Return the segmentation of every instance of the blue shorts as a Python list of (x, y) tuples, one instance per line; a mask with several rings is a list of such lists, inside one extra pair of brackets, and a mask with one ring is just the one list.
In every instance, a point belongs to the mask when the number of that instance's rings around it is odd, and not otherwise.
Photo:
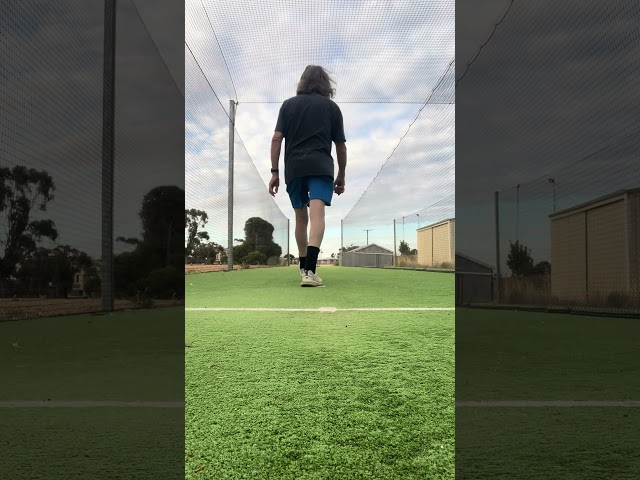
[(334, 189), (334, 181), (332, 177), (328, 176), (309, 176), (305, 177), (300, 177), (295, 179), (287, 185), (287, 192), (290, 198), (293, 209), (300, 209), (309, 205), (310, 200), (319, 199), (324, 201), (327, 206), (331, 206), (331, 202)]

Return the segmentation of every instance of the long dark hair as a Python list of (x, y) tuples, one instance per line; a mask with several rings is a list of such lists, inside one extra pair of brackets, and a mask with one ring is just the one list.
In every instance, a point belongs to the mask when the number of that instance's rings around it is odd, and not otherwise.
[(332, 88), (332, 83), (335, 83), (323, 67), (315, 65), (308, 65), (304, 71), (301, 77), (296, 90), (297, 95), (302, 94), (307, 94), (316, 93), (331, 98), (333, 98), (335, 94), (335, 88)]

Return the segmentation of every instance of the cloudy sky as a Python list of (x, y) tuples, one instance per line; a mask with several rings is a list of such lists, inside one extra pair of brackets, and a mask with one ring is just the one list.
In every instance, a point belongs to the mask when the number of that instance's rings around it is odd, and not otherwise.
[[(101, 202), (103, 55), (103, 10), (80, 0), (63, 0), (56, 2), (34, 1), (9, 3), (0, 20), (0, 28), (4, 33), (0, 59), (3, 77), (10, 80), (1, 84), (3, 107), (0, 111), (0, 160), (3, 165), (22, 165), (48, 172), (55, 185), (55, 196), (45, 212), (33, 211), (34, 218), (53, 219), (59, 234), (58, 243), (71, 245), (99, 258), (101, 249)], [(171, 1), (173, 8), (152, 10), (148, 0), (119, 0), (117, 9), (115, 167), (115, 191), (114, 232), (116, 236), (140, 237), (141, 225), (138, 215), (143, 197), (151, 188), (163, 185), (184, 186), (183, 165), (184, 146), (182, 77), (183, 61), (182, 50), (179, 56), (169, 47), (179, 42), (182, 49), (182, 26), (170, 27), (182, 13), (182, 7)], [(162, 45), (165, 55), (161, 56), (154, 42)], [(173, 75), (166, 68), (165, 61), (174, 68)], [(0, 225), (1, 232), (7, 225)]]
[[(236, 128), (243, 145), (236, 144), (236, 221), (233, 238), (242, 237), (242, 221), (260, 206), (278, 231), (285, 217), (294, 218), (284, 187), (276, 197), (273, 210), (266, 207), (272, 201), (266, 192), (270, 166), (269, 147), (281, 102), (295, 94), (295, 86), (306, 64), (323, 64), (334, 76), (337, 90), (335, 99), (343, 113), (348, 150), (347, 189), (327, 210), (327, 229), (322, 248), (324, 257), (337, 252), (340, 246), (340, 223), (358, 202), (346, 224), (344, 244), (365, 244), (367, 229), (373, 229), (368, 240), (392, 246), (392, 220), (421, 210), (454, 190), (453, 105), (428, 105), (408, 131), (422, 104), (426, 101), (454, 58), (454, 10), (452, 1), (420, 2), (333, 1), (308, 3), (273, 1), (248, 3), (189, 0), (186, 6), (186, 45), (187, 163), (186, 189), (187, 203), (208, 212), (210, 219), (208, 231), (226, 244), (226, 168), (228, 120), (224, 115), (229, 99), (238, 98)], [(289, 250), (297, 255), (292, 227)], [(443, 97), (432, 98), (433, 103), (443, 102)], [(371, 183), (386, 162), (377, 179)]]
[[(640, 97), (635, 86), (640, 68), (640, 38), (637, 27), (640, 16), (640, 4), (627, 0), (617, 0), (612, 2), (580, 1), (560, 2), (546, 0), (537, 2), (516, 2), (488, 45), (456, 89), (456, 187), (457, 249), (490, 263), (495, 264), (493, 197), (495, 191), (501, 191), (501, 241), (504, 262), (508, 240), (516, 240), (517, 210), (516, 185), (520, 184), (519, 238), (532, 249), (534, 260), (547, 260), (549, 253), (549, 214), (553, 212), (553, 185), (548, 180), (555, 179), (557, 209), (567, 208), (618, 190), (640, 186), (638, 124), (640, 116)], [(464, 68), (462, 52), (473, 52), (491, 31), (489, 27), (478, 37), (473, 35), (477, 20), (483, 16), (493, 24), (507, 9), (509, 1), (483, 2), (463, 1), (456, 4), (456, 44), (458, 77)], [(494, 14), (489, 14), (485, 4), (495, 6)]]

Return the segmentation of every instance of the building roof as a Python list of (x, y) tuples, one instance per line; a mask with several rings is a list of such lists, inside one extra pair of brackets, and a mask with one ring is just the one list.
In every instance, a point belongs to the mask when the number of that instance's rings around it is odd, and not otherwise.
[(455, 221), (455, 218), (449, 218), (431, 224), (423, 227), (418, 228), (417, 231), (421, 231), (430, 228), (432, 228), (439, 225), (449, 222), (451, 222)]
[(374, 243), (372, 243), (361, 247), (359, 247), (357, 248), (348, 252), (343, 252), (346, 253), (358, 253), (362, 250), (366, 248), (374, 246), (384, 250), (392, 254), (394, 253), (390, 250), (384, 247), (382, 247)]
[(550, 219), (559, 216), (565, 215), (572, 212), (580, 210), (585, 210), (600, 203), (609, 203), (610, 200), (630, 194), (640, 194), (640, 187), (638, 188), (620, 190), (574, 206), (559, 211), (548, 215)]
[(493, 269), (493, 266), (469, 256), (460, 252), (455, 252), (455, 256), (458, 257), (462, 258), (468, 261), (487, 268), (492, 269)]

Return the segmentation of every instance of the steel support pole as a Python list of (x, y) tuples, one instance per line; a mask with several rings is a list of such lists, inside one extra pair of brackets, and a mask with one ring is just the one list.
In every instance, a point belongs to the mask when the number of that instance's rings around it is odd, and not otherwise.
[(397, 245), (396, 234), (396, 221), (394, 218), (393, 223), (394, 245), (393, 260), (393, 265), (396, 266)]
[(103, 112), (102, 135), (102, 197), (101, 266), (101, 290), (102, 310), (106, 312), (114, 311), (114, 274), (113, 265), (114, 229), (113, 225), (114, 217), (114, 126), (115, 104), (115, 60), (116, 38), (116, 0), (105, 0), (104, 7), (104, 36), (103, 69)]
[(234, 263), (233, 254), (233, 231), (234, 219), (233, 215), (234, 205), (234, 140), (235, 118), (235, 110), (236, 104), (234, 100), (230, 100), (229, 105), (229, 160), (228, 183), (228, 270), (232, 272)]
[(496, 258), (496, 299), (498, 303), (500, 302), (501, 274), (500, 244), (499, 214), (499, 192), (495, 191), (495, 236)]
[(341, 219), (341, 248), (339, 254), (339, 265), (342, 266), (342, 257), (344, 249), (343, 238), (343, 219)]

